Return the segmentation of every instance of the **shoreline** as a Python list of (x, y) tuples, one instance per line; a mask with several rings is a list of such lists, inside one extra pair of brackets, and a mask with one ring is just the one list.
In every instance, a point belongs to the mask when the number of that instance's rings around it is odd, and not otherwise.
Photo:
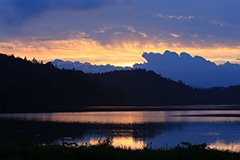
[(72, 107), (72, 106), (66, 109), (66, 107), (53, 107), (48, 110), (43, 110), (36, 108), (32, 108), (28, 107), (21, 110), (11, 111), (6, 110), (0, 111), (0, 114), (4, 114), (33, 113), (59, 113), (78, 112), (118, 112), (145, 111), (192, 111), (197, 110), (195, 111), (208, 110), (240, 110), (240, 105), (172, 105), (170, 106), (90, 106)]
[(74, 160), (81, 159), (91, 160), (94, 159), (113, 159), (118, 160), (122, 159), (131, 160), (139, 160), (144, 159), (153, 160), (157, 159), (174, 160), (182, 159), (189, 160), (197, 160), (201, 159), (206, 160), (227, 160), (240, 159), (240, 153), (238, 152), (222, 151), (208, 148), (205, 144), (196, 145), (192, 145), (187, 142), (183, 142), (177, 146), (173, 148), (168, 149), (164, 148), (157, 149), (153, 149), (146, 147), (140, 149), (134, 150), (130, 148), (115, 148), (111, 145), (111, 141), (104, 141), (100, 142), (96, 145), (86, 145), (77, 147), (73, 145), (68, 146), (64, 145), (47, 145), (25, 144), (0, 144), (0, 159), (8, 160), (13, 159), (23, 160), (30, 159), (57, 159), (61, 160), (70, 159)]

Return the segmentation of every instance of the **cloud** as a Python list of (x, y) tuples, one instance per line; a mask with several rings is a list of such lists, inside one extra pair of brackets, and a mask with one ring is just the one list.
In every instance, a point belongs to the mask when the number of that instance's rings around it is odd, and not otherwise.
[[(17, 41), (0, 43), (0, 49), (2, 53), (7, 54), (14, 54), (15, 56), (26, 57), (31, 60), (34, 56), (38, 60), (43, 60), (44, 62), (53, 60), (57, 57), (58, 59), (74, 61), (89, 62), (100, 65), (103, 64), (108, 64), (108, 63), (121, 66), (131, 66), (137, 62), (142, 62), (143, 60), (141, 56), (142, 51), (138, 48), (140, 43), (134, 42), (127, 42), (119, 44), (113, 45), (103, 45), (96, 41), (88, 38), (84, 38), (78, 39), (79, 38), (68, 40), (48, 40), (47, 37), (44, 40), (40, 37), (36, 37), (36, 39), (31, 41)], [(83, 33), (76, 37), (81, 37)]]
[[(135, 33), (137, 31), (133, 28), (135, 27), (127, 26), (126, 27), (127, 29), (132, 32)], [(123, 27), (124, 27), (124, 26), (123, 25)]]
[(44, 13), (48, 11), (57, 9), (62, 10), (86, 10), (93, 9), (108, 5), (112, 5), (116, 3), (116, 0), (63, 0), (0, 0), (0, 6), (1, 4), (0, 11), (0, 20), (4, 23), (8, 25), (15, 25), (23, 22), (23, 21), (36, 16)]
[[(230, 46), (239, 46), (240, 42), (238, 38), (239, 32), (239, 23), (237, 15), (240, 12), (238, 8), (240, 2), (231, 3), (228, 1), (220, 2), (216, 0), (211, 1), (211, 5), (207, 6), (203, 4), (210, 3), (206, 0), (201, 1), (192, 1), (188, 0), (185, 4), (175, 0), (164, 1), (153, 0), (149, 1), (141, 0), (54, 0), (0, 0), (0, 41), (7, 39), (15, 40), (18, 38), (48, 36), (51, 40), (61, 39), (66, 40), (70, 34), (81, 32), (88, 34), (90, 38), (95, 40), (102, 44), (111, 44), (115, 41), (121, 43), (128, 40), (133, 41), (137, 40), (142, 41), (156, 45), (161, 42), (170, 43), (181, 43), (181, 47), (195, 47), (195, 44), (203, 48), (210, 48), (214, 43), (224, 44)], [(181, 37), (176, 38), (172, 38), (169, 33), (181, 34)], [(132, 26), (129, 28), (119, 27), (107, 29), (112, 26), (124, 26)], [(227, 6), (222, 10), (217, 10), (216, 7)], [(225, 24), (230, 26), (226, 28)], [(194, 38), (195, 33), (198, 36)], [(207, 37), (211, 35), (214, 37)]]
[(171, 36), (177, 38), (182, 36), (172, 33), (168, 34), (171, 35)]
[[(235, 59), (239, 57), (240, 50), (240, 46), (237, 48), (232, 47), (232, 48), (220, 46), (215, 46), (215, 48), (206, 49), (202, 48), (195, 48), (181, 47), (176, 47), (172, 44), (162, 43), (155, 45), (151, 43), (142, 43), (138, 41), (125, 40), (124, 42), (115, 41), (111, 44), (102, 44), (95, 40), (88, 37), (90, 35), (84, 32), (79, 32), (79, 36), (74, 34), (73, 35), (72, 39), (61, 40), (58, 39), (52, 40), (51, 37), (46, 36), (34, 37), (30, 39), (22, 39), (6, 42), (0, 42), (0, 52), (7, 54), (14, 54), (15, 56), (19, 56), (23, 58), (26, 56), (28, 59), (32, 59), (34, 57), (45, 62), (47, 61), (51, 61), (57, 58), (64, 60), (87, 62), (98, 65), (111, 63), (112, 65), (125, 66), (131, 66), (136, 63), (141, 63), (145, 61), (145, 59), (141, 57), (143, 51), (148, 52), (159, 52), (163, 53), (166, 49), (173, 50), (177, 52), (185, 51), (193, 55), (197, 55), (202, 56), (218, 64), (222, 64), (229, 60), (232, 63), (236, 63), (240, 62)], [(122, 33), (117, 33), (117, 37), (112, 33), (114, 37), (120, 38), (127, 33), (120, 32)], [(147, 38), (142, 38), (139, 36), (142, 40)], [(172, 39), (178, 39), (177, 37)]]
[(149, 37), (148, 36), (146, 33), (139, 31), (137, 31), (134, 27), (130, 26), (122, 26), (120, 27), (126, 28), (133, 33), (138, 33), (139, 34), (145, 38)]
[[(216, 65), (215, 63), (211, 62), (200, 56), (196, 56), (192, 57), (190, 54), (183, 52), (179, 55), (175, 52), (166, 51), (162, 54), (158, 53), (145, 53), (141, 56), (146, 59), (147, 62), (137, 64), (137, 63), (133, 65), (133, 68), (140, 68), (154, 71), (159, 74), (160, 74), (164, 77), (170, 78), (176, 81), (180, 80), (189, 85), (196, 87), (200, 87), (207, 88), (211, 87), (220, 86), (227, 87), (233, 85), (240, 85), (240, 65), (227, 62), (221, 65)], [(131, 67), (116, 67), (112, 65), (106, 64), (108, 65), (93, 65), (87, 62), (83, 63), (76, 61), (76, 62), (57, 60), (51, 62), (59, 68), (71, 69), (75, 68), (77, 70), (82, 70), (83, 72), (90, 73), (107, 72), (115, 70), (119, 70), (132, 69)]]
[(141, 56), (147, 60), (147, 62), (139, 64), (135, 64), (133, 68), (141, 68), (154, 71), (162, 76), (170, 78), (176, 80), (176, 81), (181, 80), (185, 83), (197, 87), (203, 87), (205, 88), (217, 86), (222, 86), (226, 87), (232, 85), (240, 85), (240, 65), (227, 62), (221, 65), (216, 65), (215, 63), (211, 62), (200, 56), (196, 56), (192, 57), (192, 56), (184, 52), (179, 55), (175, 52), (165, 51), (164, 54), (154, 53), (145, 53)]
[(73, 62), (69, 61), (64, 61), (57, 59), (52, 62), (53, 66), (54, 65), (61, 69), (73, 69), (80, 70), (86, 73), (100, 73), (107, 72), (115, 70), (121, 70), (132, 69), (129, 67), (116, 67), (112, 65), (109, 64), (105, 65), (92, 65), (92, 64), (87, 62), (83, 63), (82, 63), (78, 61)]
[(95, 31), (95, 33), (105, 33), (105, 30), (101, 29), (102, 30)]
[(13, 50), (15, 48), (13, 46), (7, 45), (0, 45), (0, 48), (4, 49), (4, 48), (9, 50)]
[(137, 32), (145, 38), (149, 37), (148, 36), (146, 33), (142, 32)]
[(193, 19), (196, 17), (194, 16), (182, 16), (170, 15), (166, 15), (158, 14), (158, 17), (166, 19), (178, 19), (179, 20), (184, 19), (182, 20), (186, 19), (185, 20), (189, 19)]
[(114, 32), (115, 37), (116, 36), (123, 33), (124, 32)]
[(216, 25), (222, 27), (229, 27), (229, 24), (224, 23), (219, 21), (213, 20), (209, 21), (210, 24)]

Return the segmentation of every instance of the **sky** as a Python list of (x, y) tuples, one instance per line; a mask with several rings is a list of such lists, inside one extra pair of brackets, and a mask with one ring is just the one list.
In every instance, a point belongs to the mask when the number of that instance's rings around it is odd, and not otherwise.
[(90, 62), (91, 64), (104, 65), (108, 64), (120, 66), (131, 66), (136, 63), (142, 63), (147, 61), (141, 56), (145, 52), (164, 53), (165, 50), (174, 51), (178, 53), (185, 52), (189, 53), (193, 57), (197, 55), (218, 64), (222, 64), (229, 60), (232, 63), (240, 63), (240, 12), (239, 8), (240, 4), (240, 0), (135, 0), (29, 0), (0, 0), (0, 52), (30, 59), (34, 57), (38, 60), (49, 61), (56, 59), (85, 62)]
[(108, 72), (116, 70), (120, 70), (139, 69), (139, 68), (152, 71), (156, 73), (161, 75), (162, 77), (169, 78), (175, 81), (180, 81), (195, 88), (195, 87), (199, 88), (222, 87), (228, 87), (234, 85), (240, 85), (240, 65), (227, 62), (223, 64), (217, 65), (215, 63), (205, 59), (204, 57), (196, 56), (193, 57), (189, 54), (185, 52), (179, 53), (169, 51), (165, 51), (163, 54), (155, 53), (149, 52), (151, 53), (145, 53), (141, 56), (147, 61), (143, 63), (136, 63), (131, 67), (117, 67), (113, 65), (93, 65), (87, 62), (83, 63), (76, 61), (75, 62), (69, 61), (65, 61), (57, 59), (51, 62), (53, 65), (61, 69), (71, 69), (80, 70), (86, 73), (101, 73)]

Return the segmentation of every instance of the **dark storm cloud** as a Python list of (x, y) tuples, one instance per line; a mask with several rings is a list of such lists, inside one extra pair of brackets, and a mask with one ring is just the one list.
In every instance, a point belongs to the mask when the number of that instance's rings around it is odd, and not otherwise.
[(98, 8), (107, 5), (117, 4), (115, 0), (0, 0), (0, 21), (6, 25), (16, 25), (21, 23), (25, 20), (36, 16), (51, 10), (59, 9), (60, 10), (86, 10)]

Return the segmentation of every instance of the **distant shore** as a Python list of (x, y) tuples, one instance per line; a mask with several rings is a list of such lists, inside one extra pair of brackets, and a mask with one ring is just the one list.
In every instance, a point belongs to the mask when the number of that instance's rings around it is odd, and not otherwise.
[(105, 112), (124, 111), (184, 111), (203, 110), (240, 110), (240, 105), (173, 105), (175, 106), (172, 105), (168, 106), (84, 106), (76, 107), (72, 106), (68, 107), (51, 107), (51, 109), (47, 110), (48, 109), (41, 110), (41, 107), (25, 107), (25, 109), (13, 110), (8, 110), (6, 106), (6, 110), (2, 110), (1, 109), (0, 114), (7, 113), (47, 113), (66, 112)]

